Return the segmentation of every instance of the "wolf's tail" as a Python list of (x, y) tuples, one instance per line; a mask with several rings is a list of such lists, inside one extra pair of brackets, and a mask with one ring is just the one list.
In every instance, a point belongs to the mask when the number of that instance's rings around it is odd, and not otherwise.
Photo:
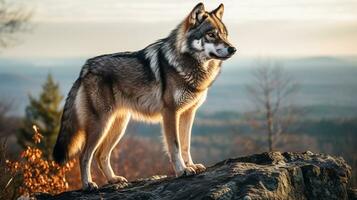
[(66, 162), (72, 156), (78, 152), (84, 141), (84, 133), (79, 131), (79, 125), (75, 107), (75, 100), (81, 84), (80, 78), (78, 78), (73, 85), (68, 95), (65, 103), (63, 112), (61, 120), (61, 125), (59, 133), (53, 152), (53, 158), (57, 163), (62, 164)]

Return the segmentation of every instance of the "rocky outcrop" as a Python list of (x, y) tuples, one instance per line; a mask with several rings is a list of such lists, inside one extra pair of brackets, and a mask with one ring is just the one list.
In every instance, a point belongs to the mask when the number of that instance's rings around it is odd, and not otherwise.
[(132, 182), (127, 185), (108, 185), (101, 188), (97, 191), (88, 192), (79, 190), (67, 192), (54, 196), (42, 194), (36, 197), (40, 200), (51, 199), (144, 199), (222, 199), (240, 199), (244, 200), (267, 199), (314, 199), (318, 200), (337, 199), (352, 199), (356, 197), (356, 190), (348, 189), (348, 183), (351, 173), (351, 169), (342, 158), (333, 157), (328, 155), (314, 154), (310, 152), (300, 153), (290, 153), (270, 152), (232, 159), (225, 160), (210, 167), (203, 173), (196, 175), (176, 178), (163, 176), (155, 176), (151, 178)]

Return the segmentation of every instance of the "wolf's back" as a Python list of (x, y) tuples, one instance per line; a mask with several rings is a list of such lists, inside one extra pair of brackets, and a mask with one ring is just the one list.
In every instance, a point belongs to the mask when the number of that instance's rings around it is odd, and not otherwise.
[(75, 139), (78, 135), (79, 127), (77, 116), (76, 114), (75, 101), (81, 82), (80, 78), (78, 78), (73, 85), (66, 99), (62, 116), (61, 121), (61, 125), (59, 133), (53, 152), (53, 157), (56, 162), (61, 164), (67, 161), (72, 155), (76, 153), (74, 149), (70, 149), (74, 146), (73, 144)]

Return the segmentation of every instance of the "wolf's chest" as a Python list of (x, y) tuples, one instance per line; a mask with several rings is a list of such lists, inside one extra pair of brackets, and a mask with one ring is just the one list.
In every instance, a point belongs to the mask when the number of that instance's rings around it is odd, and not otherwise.
[(178, 110), (184, 110), (192, 106), (198, 106), (202, 104), (206, 98), (207, 92), (207, 90), (205, 90), (201, 92), (192, 92), (186, 89), (179, 88), (175, 90), (173, 96), (174, 102)]

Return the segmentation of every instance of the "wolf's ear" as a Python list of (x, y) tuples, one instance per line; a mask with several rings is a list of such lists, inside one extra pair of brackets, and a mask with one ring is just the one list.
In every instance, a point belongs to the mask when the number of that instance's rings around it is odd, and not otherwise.
[(193, 9), (188, 17), (188, 21), (190, 26), (193, 26), (198, 24), (203, 21), (202, 20), (205, 14), (206, 14), (205, 10), (204, 5), (203, 3), (200, 3), (196, 5)]
[(219, 19), (223, 19), (222, 18), (224, 11), (224, 5), (222, 4), (220, 4), (215, 10), (211, 11), (211, 13), (218, 17)]

